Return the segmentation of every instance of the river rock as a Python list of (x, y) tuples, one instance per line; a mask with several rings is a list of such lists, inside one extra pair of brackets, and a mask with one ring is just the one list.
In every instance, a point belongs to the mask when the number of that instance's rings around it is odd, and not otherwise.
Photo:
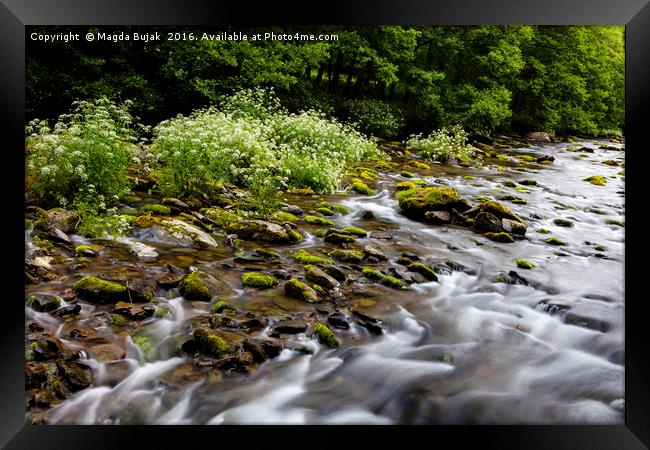
[(301, 234), (293, 230), (289, 231), (280, 225), (275, 223), (261, 220), (246, 220), (239, 222), (232, 222), (226, 226), (228, 233), (237, 234), (240, 239), (249, 240), (254, 240), (267, 242), (286, 243), (296, 243), (303, 239)]
[(446, 211), (429, 211), (424, 214), (425, 219), (430, 222), (437, 225), (447, 224), (451, 222), (451, 216), (450, 212)]
[(45, 293), (38, 293), (29, 295), (26, 299), (26, 305), (32, 309), (39, 312), (50, 312), (55, 310), (61, 306), (63, 302), (62, 298), (55, 294)]
[(309, 302), (314, 303), (319, 301), (317, 292), (307, 284), (300, 281), (296, 279), (291, 279), (285, 283), (285, 294), (290, 297)]
[(140, 242), (133, 242), (128, 245), (129, 251), (135, 255), (139, 260), (146, 262), (153, 262), (158, 258), (158, 254), (155, 248)]
[(126, 352), (123, 348), (117, 345), (108, 343), (110, 344), (99, 344), (94, 346), (90, 348), (90, 351), (96, 360), (101, 362), (105, 362), (119, 360), (125, 358)]
[(530, 132), (525, 135), (527, 140), (531, 141), (540, 142), (552, 142), (551, 136), (548, 133), (544, 132)]
[(74, 286), (74, 292), (81, 298), (87, 300), (99, 302), (114, 302), (128, 299), (128, 296), (126, 287), (120, 284), (103, 280), (93, 276), (87, 276), (78, 281)]
[(376, 247), (369, 245), (363, 247), (364, 258), (369, 259), (373, 259), (377, 261), (387, 261), (388, 259), (382, 250)]
[(183, 221), (175, 219), (162, 219), (146, 216), (141, 216), (136, 219), (135, 223), (142, 228), (140, 238), (145, 241), (160, 242), (181, 247), (190, 247), (209, 248), (218, 246), (216, 240), (204, 231), (196, 227)]
[(283, 207), (282, 206), (281, 210), (288, 213), (296, 215), (302, 215), (303, 211), (299, 206), (295, 205), (287, 205)]
[(350, 327), (349, 320), (347, 316), (341, 312), (335, 312), (328, 316), (328, 323), (335, 328), (342, 329), (349, 329)]
[(196, 270), (184, 278), (180, 284), (180, 291), (183, 296), (190, 300), (195, 300), (210, 301), (215, 296), (222, 296), (227, 294), (230, 290), (225, 283), (206, 273), (198, 270)]
[(621, 326), (623, 322), (623, 309), (618, 305), (605, 304), (597, 302), (591, 302), (578, 303), (568, 310), (564, 316), (565, 323), (579, 326), (603, 332), (606, 332), (613, 328)]
[(491, 213), (486, 211), (482, 211), (477, 214), (474, 224), (474, 227), (479, 230), (489, 232), (498, 232), (502, 231), (502, 225), (501, 220)]
[(148, 281), (140, 279), (135, 279), (127, 282), (127, 293), (131, 301), (138, 302), (148, 302), (154, 299), (157, 290), (155, 285), (153, 281)]
[(59, 358), (64, 356), (64, 347), (62, 343), (58, 338), (51, 336), (44, 336), (43, 338), (35, 343), (32, 348), (35, 360), (40, 361), (45, 361)]
[(162, 200), (162, 204), (171, 207), (175, 208), (181, 211), (185, 212), (189, 211), (189, 206), (184, 202), (178, 199), (174, 198), (163, 198)]
[(77, 304), (73, 305), (70, 305), (62, 307), (51, 312), (52, 315), (56, 315), (60, 317), (63, 317), (67, 315), (74, 315), (78, 314), (81, 310), (81, 305)]
[(290, 319), (292, 320), (284, 320), (280, 321), (273, 325), (273, 330), (279, 333), (284, 334), (296, 334), (304, 332), (307, 328), (307, 325), (305, 321), (301, 319), (295, 319), (297, 320)]
[(312, 265), (305, 265), (305, 275), (306, 279), (326, 289), (331, 290), (339, 287), (340, 283), (335, 279), (322, 270), (316, 266)]
[(142, 306), (120, 301), (115, 304), (115, 312), (126, 316), (134, 320), (141, 320), (152, 315), (155, 311), (155, 307), (148, 305)]
[(515, 235), (524, 236), (526, 232), (527, 228), (525, 224), (509, 219), (501, 219), (501, 225), (504, 231)]
[(71, 233), (75, 231), (75, 228), (80, 218), (78, 213), (61, 208), (54, 208), (45, 212), (45, 219), (48, 227), (58, 229), (64, 233)]
[(53, 228), (48, 232), (48, 237), (53, 241), (68, 245), (72, 245), (73, 244), (71, 239), (70, 239), (68, 235), (61, 230), (57, 228)]
[(448, 186), (437, 186), (431, 187), (410, 189), (399, 192), (396, 196), (400, 208), (405, 215), (418, 219), (425, 219), (425, 213), (432, 211), (446, 211), (450, 212), (454, 209), (462, 213), (472, 207), (464, 200), (456, 190)]

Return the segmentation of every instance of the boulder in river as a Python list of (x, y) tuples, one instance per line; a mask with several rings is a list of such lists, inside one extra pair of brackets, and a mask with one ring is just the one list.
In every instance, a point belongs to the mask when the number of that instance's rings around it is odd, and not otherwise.
[(141, 216), (136, 219), (134, 223), (141, 228), (143, 228), (140, 238), (143, 240), (150, 240), (165, 243), (182, 247), (198, 247), (202, 248), (216, 247), (219, 245), (214, 238), (205, 232), (195, 226), (176, 219), (161, 219), (149, 216)]
[(91, 301), (102, 302), (116, 302), (120, 300), (128, 299), (127, 288), (120, 284), (100, 279), (93, 276), (87, 276), (78, 281), (74, 286), (74, 291), (80, 298)]
[(302, 235), (294, 230), (289, 230), (278, 224), (271, 222), (260, 220), (245, 220), (238, 222), (232, 222), (228, 224), (226, 228), (228, 233), (237, 234), (239, 238), (246, 240), (254, 240), (267, 242), (284, 243), (296, 243), (302, 241)]
[(226, 294), (229, 290), (223, 282), (204, 272), (196, 270), (184, 278), (180, 284), (180, 291), (183, 296), (190, 300), (195, 300), (210, 301), (212, 297)]
[(502, 231), (502, 221), (490, 212), (486, 211), (481, 211), (475, 216), (474, 226), (477, 230), (489, 232), (498, 232)]
[(60, 230), (64, 233), (70, 233), (75, 231), (75, 228), (80, 218), (78, 213), (61, 208), (54, 208), (45, 212), (45, 220), (49, 228), (56, 228)]
[(305, 283), (300, 281), (296, 279), (291, 279), (285, 283), (285, 292), (287, 296), (312, 303), (318, 302), (318, 295), (315, 290)]
[(537, 142), (548, 142), (548, 143), (552, 142), (551, 136), (548, 133), (544, 132), (530, 132), (525, 135), (527, 140)]
[(61, 306), (63, 302), (62, 298), (55, 294), (47, 293), (36, 293), (28, 296), (25, 301), (27, 306), (36, 311), (43, 312), (49, 312), (53, 311), (57, 309)]
[(329, 290), (334, 289), (340, 286), (340, 283), (335, 279), (322, 270), (316, 266), (312, 265), (305, 265), (305, 275), (307, 280), (312, 282), (324, 288)]
[(456, 190), (448, 186), (438, 186), (432, 187), (409, 189), (396, 193), (396, 198), (402, 211), (407, 215), (412, 217), (421, 219), (425, 217), (425, 213), (431, 211), (451, 211), (455, 209), (461, 213), (468, 210), (471, 206), (460, 195)]

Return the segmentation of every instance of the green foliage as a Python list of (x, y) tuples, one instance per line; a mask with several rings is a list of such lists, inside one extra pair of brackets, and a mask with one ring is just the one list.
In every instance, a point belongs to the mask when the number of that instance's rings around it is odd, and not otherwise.
[(218, 195), (225, 181), (248, 187), (263, 210), (269, 211), (277, 207), (281, 200), (278, 190), (292, 187), (313, 189), (318, 192), (333, 192), (337, 187), (345, 164), (377, 155), (376, 145), (351, 128), (313, 111), (291, 114), (281, 108), (270, 92), (259, 90), (238, 92), (219, 106), (197, 111), (187, 117), (181, 117), (161, 122), (154, 130), (153, 148), (160, 162), (157, 177), (163, 194), (174, 196), (208, 195), (213, 197)]
[(428, 136), (424, 138), (420, 135), (413, 135), (406, 141), (406, 145), (410, 148), (419, 151), (422, 156), (428, 160), (445, 162), (452, 158), (462, 162), (468, 162), (472, 160), (474, 156), (473, 148), (467, 144), (467, 135), (460, 125), (456, 125), (450, 128), (443, 128), (433, 132)]
[(383, 101), (376, 99), (367, 98), (365, 99), (351, 99), (343, 102), (339, 110), (339, 115), (343, 117), (347, 117), (350, 123), (354, 123), (357, 128), (364, 133), (386, 138), (398, 136), (401, 132), (405, 125), (404, 114), (400, 108)]
[(28, 195), (32, 200), (66, 206), (72, 203), (79, 194), (91, 184), (96, 194), (109, 201), (113, 201), (128, 192), (129, 185), (126, 172), (134, 157), (133, 142), (137, 140), (132, 117), (128, 111), (129, 102), (118, 106), (104, 97), (91, 102), (87, 101), (73, 102), (73, 113), (61, 115), (53, 128), (49, 127), (46, 121), (35, 119), (26, 128), (26, 166)]

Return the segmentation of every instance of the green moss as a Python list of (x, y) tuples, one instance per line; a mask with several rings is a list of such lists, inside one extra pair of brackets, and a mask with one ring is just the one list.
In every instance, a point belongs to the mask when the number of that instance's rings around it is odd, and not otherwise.
[(334, 250), (328, 254), (333, 258), (342, 261), (354, 263), (360, 263), (363, 259), (363, 252), (356, 250)]
[(515, 190), (519, 192), (523, 192), (526, 193), (530, 192), (530, 190), (523, 186), (518, 186), (514, 188), (516, 189)]
[(309, 224), (331, 226), (335, 224), (331, 221), (320, 217), (312, 216), (305, 216), (304, 220)]
[(537, 186), (538, 184), (536, 180), (523, 180), (518, 183), (524, 186)]
[(149, 213), (157, 215), (167, 215), (171, 214), (171, 211), (169, 207), (163, 205), (155, 204), (151, 204), (149, 205), (145, 205), (140, 207), (140, 211), (143, 213)]
[(142, 215), (135, 218), (132, 223), (138, 227), (143, 228), (147, 228), (151, 227), (157, 223), (158, 221), (159, 220), (151, 216)]
[(278, 284), (278, 280), (275, 277), (258, 272), (248, 272), (241, 275), (241, 278), (244, 286), (256, 288), (270, 288), (275, 286)]
[(378, 175), (368, 170), (359, 170), (358, 174), (360, 178), (367, 180), (374, 180), (378, 178)]
[(384, 276), (381, 281), (381, 284), (391, 288), (396, 289), (404, 290), (408, 289), (408, 285), (407, 285), (402, 281), (396, 278), (389, 276)]
[(405, 182), (401, 182), (394, 186), (397, 191), (412, 190), (416, 188), (416, 184), (411, 181), (403, 181)]
[(427, 187), (428, 185), (429, 184), (425, 181), (421, 179), (414, 179), (416, 180), (411, 180), (410, 182), (417, 186), (422, 187)]
[(349, 226), (351, 227), (346, 227), (342, 229), (347, 233), (358, 236), (363, 237), (367, 236), (367, 232), (361, 228), (355, 227)]
[(201, 352), (216, 358), (220, 358), (226, 356), (230, 350), (229, 346), (225, 340), (214, 334), (209, 333), (209, 331), (204, 328), (195, 328), (193, 336), (197, 347)]
[(381, 280), (384, 276), (382, 273), (377, 270), (376, 269), (367, 267), (362, 270), (362, 275), (366, 278), (372, 281), (381, 281)]
[(318, 302), (318, 295), (315, 289), (314, 289), (305, 283), (300, 281), (296, 279), (291, 279), (285, 283), (285, 294), (290, 297), (305, 301), (312, 302)]
[(342, 205), (333, 205), (332, 204), (331, 209), (338, 212), (343, 215), (347, 215), (351, 213), (350, 212), (348, 208)]
[(536, 230), (537, 233), (544, 234), (549, 234), (552, 232), (549, 230), (544, 228), (540, 228)]
[(95, 256), (96, 252), (100, 250), (101, 248), (100, 246), (94, 245), (80, 245), (75, 247), (75, 252), (77, 255), (88, 256)]
[(606, 160), (602, 161), (603, 164), (611, 166), (617, 166), (621, 165), (617, 162), (613, 160)]
[(533, 156), (529, 155), (518, 155), (515, 157), (525, 162), (535, 162), (536, 160), (537, 159)]
[(373, 189), (372, 189), (360, 179), (355, 178), (353, 181), (352, 185), (350, 187), (351, 190), (360, 194), (367, 195), (374, 195), (375, 193)]
[(594, 175), (583, 179), (583, 181), (587, 181), (594, 185), (600, 186), (604, 186), (607, 180), (603, 177)]
[(400, 207), (404, 212), (422, 215), (427, 211), (442, 210), (449, 210), (462, 200), (459, 193), (453, 188), (446, 186), (433, 187), (409, 189), (397, 192), (396, 197)]
[(520, 218), (513, 213), (507, 208), (503, 205), (495, 201), (491, 201), (481, 205), (481, 211), (488, 212), (500, 219), (504, 218), (514, 220), (524, 224), (526, 223)]
[(211, 313), (215, 314), (220, 313), (226, 309), (234, 309), (229, 303), (223, 300), (219, 300), (212, 305), (211, 309)]
[(326, 229), (320, 228), (314, 231), (314, 235), (318, 237), (324, 237), (327, 233), (328, 230)]
[(86, 276), (77, 282), (74, 286), (75, 293), (80, 297), (88, 300), (92, 300), (104, 302), (113, 301), (117, 301), (126, 297), (127, 293), (126, 287), (119, 284), (107, 281), (91, 276)]
[(273, 219), (283, 222), (294, 222), (298, 220), (298, 217), (293, 214), (283, 211), (278, 211), (273, 214)]
[(512, 188), (516, 188), (518, 186), (513, 182), (511, 181), (507, 181), (503, 183), (504, 186)]
[(329, 259), (313, 255), (306, 250), (300, 249), (291, 255), (291, 259), (298, 263), (304, 264), (325, 265), (330, 264), (333, 262)]
[(325, 216), (329, 216), (333, 215), (332, 211), (330, 209), (323, 207), (321, 207), (316, 209), (317, 212)]
[(409, 166), (421, 169), (431, 169), (431, 166), (425, 163), (418, 161), (412, 160), (407, 163)]
[(280, 257), (279, 253), (275, 252), (275, 251), (259, 247), (254, 249), (254, 253), (259, 256), (268, 259), (279, 259)]
[(332, 348), (336, 348), (340, 346), (340, 343), (333, 332), (327, 326), (320, 322), (314, 322), (314, 328), (315, 332), (318, 337), (319, 342)]
[(407, 266), (408, 270), (414, 272), (418, 273), (422, 275), (426, 278), (431, 281), (437, 281), (438, 278), (433, 270), (422, 263), (414, 262)]
[(317, 284), (313, 282), (309, 282), (309, 284), (308, 286), (312, 288), (318, 295), (322, 295), (323, 296), (327, 294), (327, 292), (324, 288)]
[(159, 319), (170, 318), (172, 317), (171, 311), (166, 307), (157, 307), (153, 316)]
[(209, 301), (211, 297), (208, 286), (205, 284), (204, 280), (208, 275), (197, 270), (187, 275), (180, 283), (180, 291), (186, 298), (200, 300)]
[(415, 175), (413, 173), (406, 171), (402, 171), (401, 170), (400, 175), (407, 178), (414, 178)]
[(535, 265), (525, 260), (521, 259), (516, 259), (515, 261), (518, 267), (524, 269), (531, 269), (535, 268)]
[(546, 239), (544, 242), (551, 245), (562, 246), (566, 245), (563, 241), (557, 238), (553, 237)]
[(355, 239), (354, 237), (346, 234), (334, 233), (330, 233), (332, 234), (328, 234), (324, 237), (324, 241), (330, 243), (336, 244), (340, 244), (353, 243)]
[(599, 246), (594, 247), (594, 250), (599, 251), (607, 251), (606, 247), (602, 246), (599, 245)]
[(606, 219), (604, 224), (615, 225), (622, 227), (626, 227), (625, 226), (624, 222), (616, 220), (610, 219)]
[(300, 233), (294, 230), (290, 230), (288, 231), (287, 232), (287, 238), (290, 243), (295, 244), (296, 244), (302, 241), (303, 237), (304, 236)]
[(377, 219), (377, 218), (376, 214), (373, 211), (367, 210), (362, 213), (362, 218), (366, 220), (372, 220)]
[(514, 241), (513, 237), (510, 234), (503, 232), (496, 233), (492, 232), (490, 233), (486, 233), (486, 237), (496, 242), (503, 243), (513, 243)]
[(135, 335), (137, 336), (132, 336), (132, 340), (139, 348), (142, 353), (145, 360), (148, 361), (152, 361), (156, 359), (157, 354), (157, 350), (154, 344), (150, 338), (146, 336), (142, 335)]
[(575, 224), (571, 221), (566, 219), (559, 218), (555, 218), (554, 221), (555, 225), (561, 226), (564, 227), (573, 227), (574, 225)]
[(301, 195), (305, 196), (309, 195), (313, 195), (316, 193), (310, 188), (306, 188), (302, 189), (296, 188), (297, 189), (293, 189), (290, 191), (289, 192), (296, 195)]
[(511, 202), (515, 204), (526, 204), (528, 203), (527, 200), (520, 198), (516, 198), (511, 200)]
[(407, 266), (413, 263), (414, 261), (407, 257), (403, 256), (397, 260), (398, 265), (399, 264), (405, 266)]
[(493, 201), (489, 198), (484, 196), (476, 196), (475, 199), (482, 203), (486, 203), (490, 201)]
[(108, 323), (112, 325), (118, 326), (122, 326), (126, 325), (126, 319), (122, 316), (118, 314), (110, 314), (107, 318)]

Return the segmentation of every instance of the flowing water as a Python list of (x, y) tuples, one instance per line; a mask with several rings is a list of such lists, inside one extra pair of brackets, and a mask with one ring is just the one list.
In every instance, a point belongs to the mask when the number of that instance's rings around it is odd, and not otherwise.
[[(624, 203), (622, 168), (601, 163), (605, 160), (623, 161), (624, 152), (597, 148), (606, 141), (583, 141), (506, 150), (504, 154), (554, 155), (554, 165), (498, 161), (506, 169), (499, 171), (496, 161), (477, 168), (435, 164), (431, 170), (408, 169), (430, 183), (447, 183), (475, 204), (477, 195), (496, 199), (509, 193), (527, 200), (527, 205), (501, 201), (529, 224), (525, 239), (506, 244), (493, 242), (467, 228), (420, 223), (400, 215), (392, 186), (405, 179), (394, 173), (381, 173), (376, 196), (323, 196), (310, 202), (326, 200), (346, 206), (352, 214), (332, 218), (338, 228), (352, 224), (370, 231), (368, 238), (356, 239), (358, 245), (373, 244), (390, 260), (380, 267), (392, 266), (404, 252), (415, 254), (431, 265), (454, 261), (468, 270), (439, 272), (438, 281), (413, 284), (407, 292), (355, 281), (344, 292), (346, 301), (382, 320), (383, 335), (375, 336), (353, 322), (350, 330), (335, 330), (343, 345), (330, 350), (305, 333), (291, 339), (303, 344), (302, 352), (285, 348), (277, 358), (266, 361), (249, 374), (226, 374), (197, 366), (177, 349), (190, 335), (189, 324), (209, 315), (208, 303), (184, 300), (176, 291), (159, 291), (159, 302), (171, 310), (170, 318), (149, 318), (139, 324), (139, 332), (152, 338), (158, 356), (148, 362), (126, 333), (117, 333), (103, 319), (109, 307), (86, 304), (76, 318), (68, 321), (26, 308), (26, 319), (54, 332), (71, 350), (85, 345), (68, 337), (71, 326), (97, 334), (105, 341), (124, 341), (126, 358), (104, 363), (80, 354), (93, 373), (93, 384), (45, 412), (47, 424), (101, 424), (124, 423), (180, 424), (396, 424), (624, 423), (624, 228), (605, 220), (623, 221)], [(62, 261), (79, 275), (116, 273), (125, 278), (159, 274), (166, 263), (207, 269), (233, 287), (234, 295), (227, 300), (243, 309), (264, 314), (270, 321), (288, 315), (314, 315), (314, 305), (283, 297), (281, 287), (270, 290), (243, 289), (230, 249), (222, 245), (213, 251), (171, 247), (147, 241), (160, 255), (155, 262), (137, 262), (122, 245), (114, 243), (98, 258), (78, 269), (71, 260)], [(68, 300), (72, 281), (44, 283), (29, 289), (59, 293)], [(310, 234), (298, 247), (316, 250), (328, 246), (313, 234), (316, 227), (300, 224), (300, 230)], [(531, 285), (495, 282), (495, 276), (514, 270)], [(535, 179), (539, 185), (526, 187), (527, 192), (503, 186), (503, 182)], [(582, 179), (592, 175), (606, 176), (606, 186), (594, 186)], [(522, 258), (537, 266), (531, 270), (519, 269), (514, 260)], [(568, 245), (554, 246), (543, 242), (552, 235)], [(572, 228), (555, 225), (555, 218), (570, 219)], [(291, 272), (301, 267), (283, 259), (282, 267)], [(594, 148), (593, 154), (570, 151), (575, 146)], [(378, 219), (363, 220), (361, 213), (370, 209)], [(288, 246), (269, 247), (285, 255)], [(353, 269), (349, 278), (362, 280)], [(550, 234), (535, 232), (544, 227)], [(270, 333), (268, 325), (259, 335)], [(308, 201), (295, 197), (290, 202)]]

